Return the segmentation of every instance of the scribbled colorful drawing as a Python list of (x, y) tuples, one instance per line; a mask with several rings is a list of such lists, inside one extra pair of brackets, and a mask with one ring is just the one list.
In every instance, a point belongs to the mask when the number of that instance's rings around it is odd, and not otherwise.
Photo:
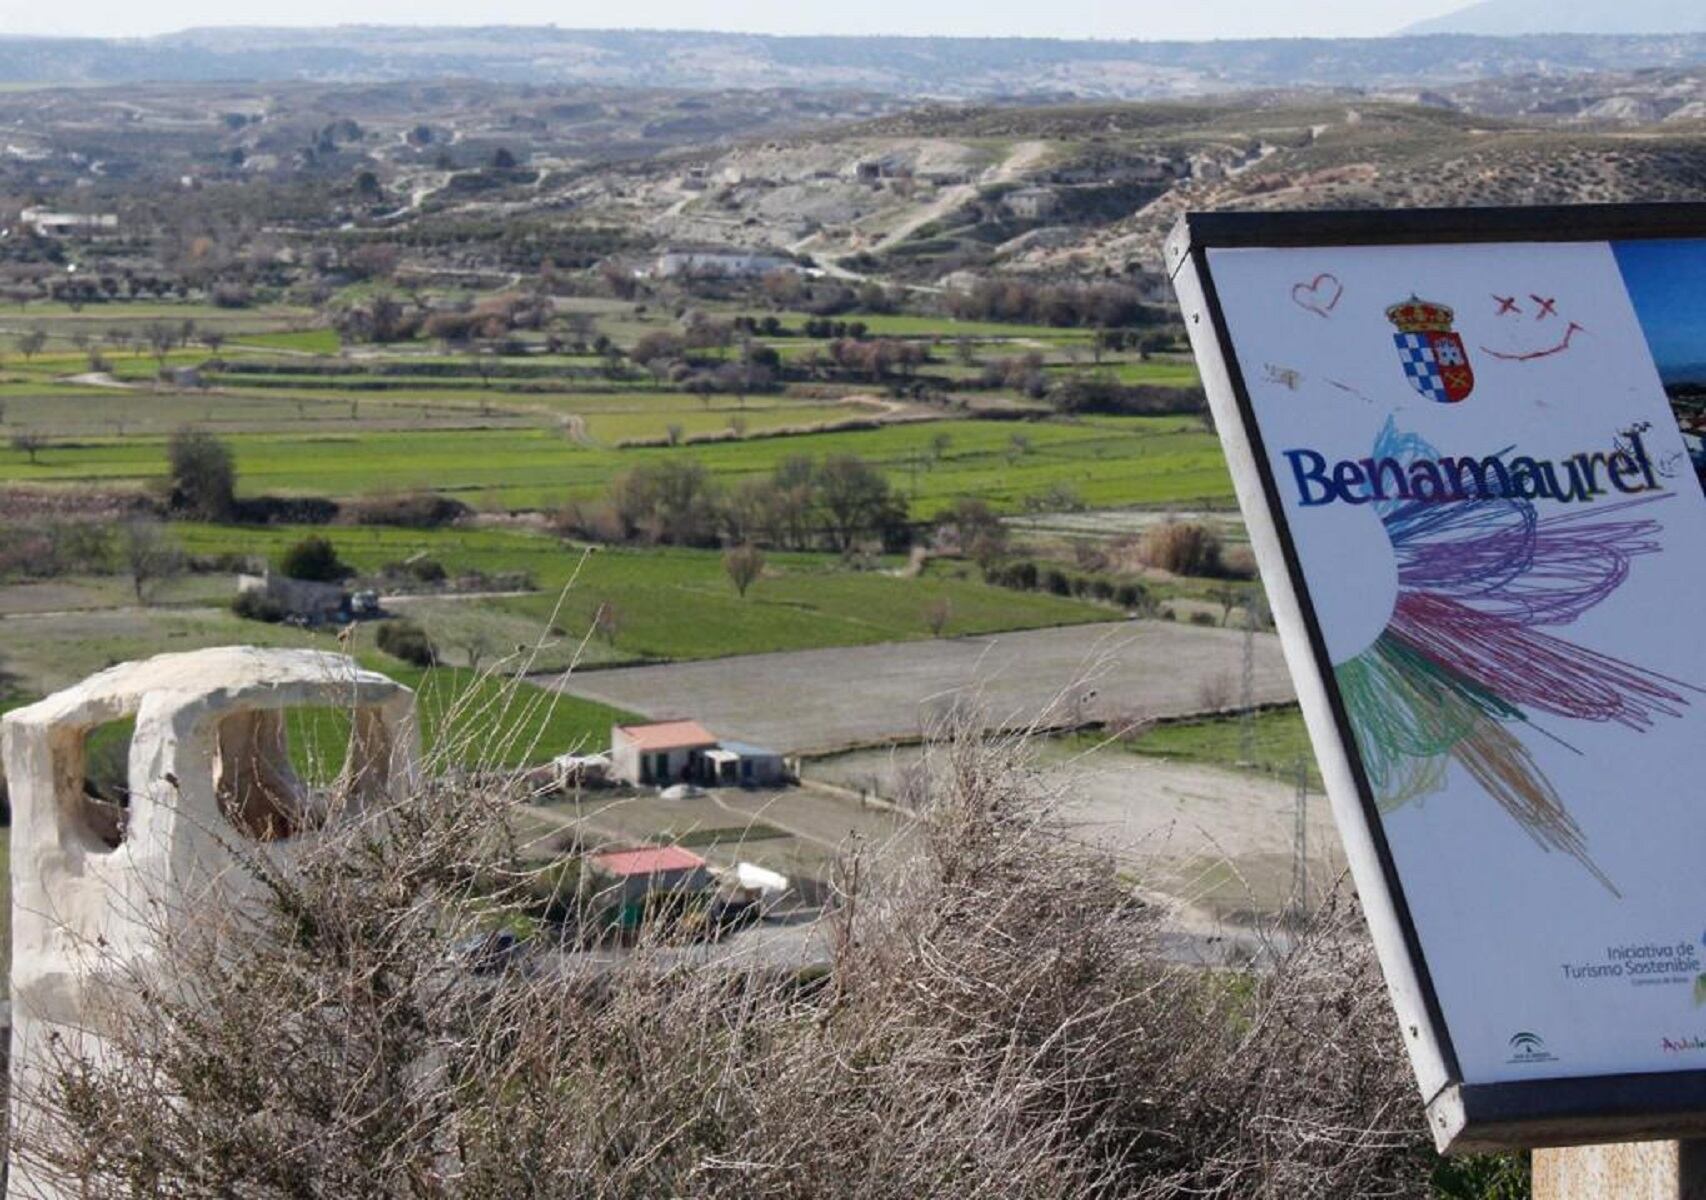
[[(1374, 502), (1397, 561), (1398, 593), (1389, 621), (1374, 642), (1334, 670), (1374, 796), (1385, 812), (1438, 790), (1451, 763), (1461, 766), (1544, 848), (1571, 854), (1614, 894), (1617, 889), (1590, 858), (1584, 833), (1518, 733), (1558, 738), (1534, 724), (1540, 714), (1576, 721), (1613, 722), (1638, 731), (1682, 712), (1696, 687), (1567, 640), (1546, 630), (1565, 627), (1612, 595), (1627, 580), (1633, 559), (1659, 550), (1660, 523), (1641, 509), (1667, 499), (1669, 494), (1587, 504), (1544, 517), (1528, 499), (1495, 499), (1448, 503), (1396, 499)], [(1439, 455), (1419, 436), (1400, 433), (1390, 419), (1376, 442), (1374, 456), (1410, 461)]]
[(1413, 297), (1386, 308), (1386, 317), (1398, 330), (1394, 339), (1406, 378), (1414, 389), (1426, 398), (1442, 403), (1458, 403), (1470, 396), (1474, 386), (1474, 376), (1460, 335), (1453, 331), (1454, 311), (1450, 306)]

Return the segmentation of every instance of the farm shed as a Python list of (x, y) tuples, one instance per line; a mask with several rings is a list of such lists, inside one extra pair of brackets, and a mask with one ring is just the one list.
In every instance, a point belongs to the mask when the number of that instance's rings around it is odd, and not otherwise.
[(282, 608), (287, 615), (314, 623), (320, 623), (343, 619), (348, 610), (348, 596), (340, 584), (294, 579), (268, 571), (261, 575), (241, 574), (237, 577), (239, 594), (259, 593)]
[(703, 752), (709, 770), (704, 781), (717, 786), (772, 786), (787, 782), (787, 768), (783, 757), (779, 752), (747, 743), (725, 740), (716, 748)]
[(599, 895), (610, 898), (617, 910), (617, 924), (626, 929), (637, 927), (650, 915), (673, 905), (683, 905), (709, 891), (713, 878), (703, 858), (677, 845), (606, 852), (592, 856), (590, 863), (600, 879)]
[(615, 779), (634, 784), (664, 785), (698, 778), (703, 768), (702, 752), (713, 749), (718, 745), (718, 740), (696, 721), (680, 720), (638, 725), (613, 725), (611, 737), (611, 774)]
[(544, 791), (563, 791), (581, 787), (601, 785), (608, 781), (611, 765), (609, 755), (565, 753), (529, 770), (525, 779), (531, 787)]

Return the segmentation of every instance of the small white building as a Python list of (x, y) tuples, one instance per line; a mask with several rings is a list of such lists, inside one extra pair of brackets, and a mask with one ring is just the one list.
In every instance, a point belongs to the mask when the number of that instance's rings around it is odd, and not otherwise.
[(20, 214), (20, 221), (42, 236), (63, 237), (81, 233), (117, 232), (119, 224), (118, 214), (106, 213), (78, 213), (53, 211), (38, 207), (24, 208)]
[(791, 259), (777, 254), (737, 249), (707, 249), (699, 250), (677, 249), (660, 253), (649, 273), (656, 278), (675, 278), (695, 276), (738, 278), (762, 276), (775, 271), (799, 271), (799, 264)]
[(606, 783), (612, 763), (606, 754), (580, 754), (571, 752), (559, 755), (544, 763), (530, 769), (526, 774), (526, 783), (541, 793), (568, 791), (585, 786), (596, 786)]
[(663, 786), (698, 779), (702, 752), (717, 748), (718, 740), (697, 721), (678, 720), (638, 725), (613, 725), (611, 734), (610, 771), (613, 778), (631, 784)]
[(1021, 219), (1032, 220), (1046, 219), (1060, 209), (1060, 197), (1051, 188), (1031, 187), (1017, 190), (1006, 195), (1002, 203), (1012, 214)]
[(779, 752), (742, 742), (724, 740), (714, 749), (702, 753), (708, 767), (704, 782), (717, 786), (762, 787), (782, 785), (788, 781), (788, 774), (785, 760)]

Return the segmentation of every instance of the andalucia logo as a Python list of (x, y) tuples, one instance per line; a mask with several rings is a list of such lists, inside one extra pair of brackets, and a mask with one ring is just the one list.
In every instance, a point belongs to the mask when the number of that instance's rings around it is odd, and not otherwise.
[(1513, 1063), (1536, 1063), (1556, 1061), (1555, 1056), (1548, 1051), (1542, 1038), (1533, 1032), (1521, 1031), (1512, 1035), (1508, 1040), (1513, 1055), (1506, 1061)]
[(1421, 300), (1413, 296), (1386, 309), (1386, 317), (1398, 330), (1394, 338), (1405, 375), (1412, 387), (1424, 397), (1440, 403), (1457, 403), (1468, 397), (1473, 389), (1474, 378), (1461, 337), (1453, 330), (1454, 310), (1444, 304)]

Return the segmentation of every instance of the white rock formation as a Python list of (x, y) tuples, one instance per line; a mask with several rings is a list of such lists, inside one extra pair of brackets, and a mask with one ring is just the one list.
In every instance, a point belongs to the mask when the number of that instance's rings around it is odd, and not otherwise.
[[(162, 923), (196, 911), (196, 898), (217, 881), (230, 886), (234, 851), (246, 841), (268, 842), (286, 855), (327, 822), (326, 794), (336, 794), (348, 807), (407, 786), (418, 752), (411, 691), (344, 656), (317, 651), (228, 647), (161, 656), (114, 667), (0, 720), (0, 742), (12, 805), (11, 863), (13, 912), (11, 1076), (13, 1098), (30, 1095), (54, 1034), (73, 1039), (78, 1051), (99, 1056), (102, 1034), (89, 999), (100, 980), (145, 962)], [(286, 709), (329, 708), (350, 714), (350, 742), (337, 788), (313, 790), (296, 779), (286, 741)], [(93, 797), (85, 787), (85, 741), (92, 729), (127, 718), (135, 722), (129, 750), (127, 803)], [(14, 1161), (8, 1192), (17, 1198), (60, 1194)], [(13, 1101), (13, 1130), (28, 1126), (28, 1108)]]

